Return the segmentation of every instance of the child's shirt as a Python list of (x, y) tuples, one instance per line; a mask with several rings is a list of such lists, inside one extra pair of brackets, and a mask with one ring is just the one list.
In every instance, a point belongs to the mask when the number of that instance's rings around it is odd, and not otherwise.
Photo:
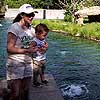
[[(34, 54), (34, 60), (41, 61), (41, 60), (45, 60), (46, 58), (46, 53), (42, 54), (38, 51), (35, 53)], [(34, 40), (36, 43), (38, 48), (41, 49), (44, 44), (46, 41), (44, 40), (39, 40), (39, 39), (35, 37)]]

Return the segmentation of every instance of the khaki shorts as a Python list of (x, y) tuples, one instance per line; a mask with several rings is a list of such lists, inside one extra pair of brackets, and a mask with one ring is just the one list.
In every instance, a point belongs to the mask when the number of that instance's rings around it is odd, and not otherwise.
[(32, 77), (33, 69), (32, 70), (33, 64), (31, 63), (27, 63), (19, 62), (14, 60), (8, 59), (6, 66), (7, 76), (7, 80), (16, 79), (22, 79), (26, 77)]
[(33, 70), (38, 70), (40, 68), (45, 69), (46, 60), (39, 61), (33, 60)]

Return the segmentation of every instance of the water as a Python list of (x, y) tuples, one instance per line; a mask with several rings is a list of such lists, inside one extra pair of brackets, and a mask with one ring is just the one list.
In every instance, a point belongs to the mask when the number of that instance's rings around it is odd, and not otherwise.
[[(49, 33), (47, 41), (49, 42), (49, 48), (47, 52), (47, 73), (53, 74), (53, 75), (62, 94), (65, 100), (100, 100), (100, 45), (92, 41), (89, 41), (84, 39), (76, 38), (68, 36), (67, 37), (57, 33)], [(1, 77), (5, 76), (5, 68), (6, 54), (7, 56), (6, 49), (6, 38), (7, 34), (6, 31), (8, 27), (11, 23), (11, 21), (12, 20), (6, 19), (0, 21), (0, 44), (0, 75)]]
[(92, 41), (88, 41), (88, 40), (71, 37), (69, 36), (67, 37), (59, 35), (59, 37), (57, 33), (53, 33), (48, 35), (49, 39), (48, 38), (49, 44), (48, 57), (48, 61), (47, 65), (49, 72), (53, 74), (56, 80), (58, 86), (61, 90), (63, 97), (64, 95), (65, 100), (100, 100), (100, 45)]
[(0, 78), (5, 77), (5, 71), (6, 73), (5, 67), (7, 54), (6, 51), (6, 47), (7, 33), (7, 29), (10, 24), (11, 24), (11, 21), (8, 19), (0, 19)]

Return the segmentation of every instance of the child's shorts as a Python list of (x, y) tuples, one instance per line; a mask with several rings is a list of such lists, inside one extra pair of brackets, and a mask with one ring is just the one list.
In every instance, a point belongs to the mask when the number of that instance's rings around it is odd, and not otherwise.
[(22, 79), (26, 77), (32, 77), (33, 69), (32, 70), (33, 64), (32, 63), (28, 63), (20, 62), (14, 60), (8, 59), (6, 66), (7, 70), (6, 68), (7, 74), (7, 80), (16, 79)]
[(33, 69), (34, 71), (39, 69), (40, 68), (45, 69), (46, 60), (43, 60), (39, 61), (33, 60)]

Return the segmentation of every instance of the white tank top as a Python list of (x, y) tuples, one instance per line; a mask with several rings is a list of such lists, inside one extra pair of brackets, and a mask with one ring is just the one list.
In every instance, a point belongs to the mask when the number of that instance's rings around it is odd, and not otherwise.
[[(35, 55), (34, 60), (41, 61), (41, 60), (45, 60), (46, 58), (46, 53), (42, 54), (38, 51), (37, 52)], [(45, 40), (40, 40), (35, 37), (34, 40), (37, 44), (37, 47), (40, 48), (41, 48), (44, 43), (45, 43)]]

